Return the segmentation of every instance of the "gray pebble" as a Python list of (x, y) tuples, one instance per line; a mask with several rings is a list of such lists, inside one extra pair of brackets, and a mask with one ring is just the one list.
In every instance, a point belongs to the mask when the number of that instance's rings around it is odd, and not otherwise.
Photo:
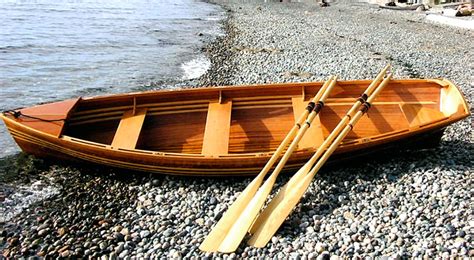
[[(243, 245), (228, 258), (265, 258), (338, 259), (366, 257), (376, 259), (384, 257), (405, 258), (425, 258), (472, 257), (471, 210), (468, 198), (472, 197), (472, 161), (470, 147), (473, 142), (471, 121), (467, 119), (446, 128), (440, 147), (423, 150), (404, 151), (381, 160), (369, 160), (322, 170), (314, 179), (304, 197), (265, 248), (258, 249)], [(394, 78), (448, 78), (458, 85), (470, 103), (474, 101), (470, 73), (465, 72), (472, 51), (465, 47), (474, 45), (470, 32), (426, 23), (424, 14), (377, 9), (366, 4), (334, 1), (325, 9), (311, 3), (268, 3), (216, 1), (231, 11), (228, 21), (222, 23), (228, 34), (204, 48), (213, 63), (207, 74), (192, 82), (181, 82), (177, 86), (252, 84), (271, 82), (320, 81), (337, 74), (342, 80), (373, 78), (385, 64), (392, 63)], [(24, 232), (0, 230), (0, 242), (18, 248), (9, 258), (43, 252), (46, 258), (67, 257), (117, 257), (125, 259), (146, 258), (227, 258), (222, 254), (201, 252), (198, 247), (210, 230), (251, 179), (182, 178), (143, 174), (119, 176), (112, 170), (101, 170), (99, 174), (85, 174), (81, 170), (51, 165), (43, 179), (55, 178), (65, 192), (42, 203), (41, 208), (47, 208), (51, 203), (62, 206), (45, 217), (37, 219), (33, 209), (14, 219), (15, 224), (22, 225)], [(287, 182), (290, 176), (279, 176), (276, 184), (280, 186)], [(224, 12), (216, 7), (215, 13)]]

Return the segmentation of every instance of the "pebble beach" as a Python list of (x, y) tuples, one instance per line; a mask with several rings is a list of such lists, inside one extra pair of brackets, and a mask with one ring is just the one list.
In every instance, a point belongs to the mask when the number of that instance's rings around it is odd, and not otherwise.
[[(0, 224), (0, 254), (7, 258), (30, 257), (88, 257), (106, 259), (125, 258), (204, 258), (231, 259), (253, 257), (257, 258), (332, 259), (355, 257), (429, 258), (474, 257), (474, 137), (472, 116), (447, 128), (438, 147), (426, 149), (392, 151), (379, 158), (323, 169), (316, 177), (301, 201), (265, 248), (254, 248), (242, 243), (236, 252), (231, 254), (200, 252), (199, 245), (222, 215), (252, 179), (248, 178), (191, 178), (156, 175), (105, 168), (47, 162), (24, 155), (8, 157), (0, 168), (5, 172), (16, 172), (8, 183), (21, 183), (34, 186), (38, 193), (17, 195), (14, 188), (4, 187)], [(474, 99), (474, 84), (472, 75), (474, 32), (425, 22), (424, 13), (383, 10), (364, 3), (341, 1), (322, 8), (317, 3), (266, 3), (255, 1), (243, 3), (215, 1), (228, 15), (222, 22), (222, 29), (225, 33), (204, 47), (203, 52), (211, 61), (210, 69), (201, 78), (179, 82), (174, 85), (192, 87), (262, 83), (320, 81), (337, 74), (340, 79), (371, 79), (388, 63), (392, 64), (394, 78), (446, 78), (454, 82), (462, 91), (471, 107)], [(13, 200), (34, 199), (28, 208), (15, 209)], [(284, 175), (277, 180), (277, 186), (284, 185), (292, 175)], [(47, 188), (49, 196), (41, 195)]]

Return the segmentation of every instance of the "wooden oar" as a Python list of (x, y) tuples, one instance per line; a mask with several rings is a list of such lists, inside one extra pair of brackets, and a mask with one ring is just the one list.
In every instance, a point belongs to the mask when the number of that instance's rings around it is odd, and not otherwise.
[(349, 121), (359, 109), (360, 105), (364, 103), (368, 97), (375, 89), (379, 85), (387, 71), (391, 67), (388, 65), (383, 68), (352, 107), (347, 113), (341, 120), (331, 133), (324, 141), (307, 163), (297, 171), (297, 173), (291, 178), (287, 184), (285, 184), (258, 217), (253, 224), (249, 232), (253, 234), (261, 224), (263, 220), (267, 218), (269, 213), (272, 212), (273, 208), (280, 203), (280, 202), (284, 197), (286, 190), (291, 189), (295, 181), (300, 179), (309, 172), (318, 159), (322, 154), (326, 150), (322, 148), (329, 146), (344, 128)]
[(330, 145), (326, 150), (322, 156), (308, 174), (300, 176), (302, 178), (298, 180), (293, 180), (293, 187), (284, 191), (284, 196), (277, 205), (274, 205), (271, 212), (267, 213), (264, 219), (260, 219), (260, 224), (251, 238), (248, 243), (256, 247), (264, 247), (281, 225), (297, 204), (309, 186), (313, 178), (330, 156), (369, 108), (371, 103), (388, 83), (391, 77), (390, 73), (382, 82), (362, 106), (358, 112), (354, 115), (350, 121)]
[(302, 125), (295, 138), (271, 174), (267, 179), (264, 184), (260, 187), (255, 195), (241, 213), (220, 244), (218, 251), (226, 253), (235, 251), (254, 221), (264, 204), (279, 174), (290, 157), (307, 130), (311, 125), (312, 122), (324, 105), (324, 101), (325, 101), (336, 84), (336, 80), (333, 80), (329, 85), (312, 111), (308, 116), (306, 122)]
[[(204, 251), (213, 252), (217, 251), (221, 243), (234, 223), (239, 218), (240, 214), (248, 204), (257, 191), (263, 181), (264, 178), (268, 172), (298, 132), (301, 126), (306, 119), (311, 110), (307, 109), (301, 115), (295, 124), (261, 171), (257, 176), (244, 190), (238, 197), (234, 203), (230, 206), (216, 225), (205, 239), (200, 246), (200, 250)], [(308, 107), (314, 107), (314, 104), (319, 101), (332, 81), (336, 80), (334, 76), (331, 76), (323, 85), (311, 102), (309, 103)]]

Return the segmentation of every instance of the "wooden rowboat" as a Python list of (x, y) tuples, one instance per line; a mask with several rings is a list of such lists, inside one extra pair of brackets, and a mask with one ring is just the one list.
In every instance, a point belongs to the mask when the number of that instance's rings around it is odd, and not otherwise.
[[(322, 86), (322, 82), (314, 82), (205, 88), (135, 93), (75, 99), (4, 112), (1, 116), (13, 137), (22, 150), (35, 156), (84, 161), (133, 170), (180, 175), (246, 175), (257, 174), (265, 164), (311, 99)], [(402, 140), (411, 141), (426, 138), (439, 140), (443, 130), (446, 126), (469, 116), (469, 109), (463, 96), (454, 84), (444, 79), (411, 79), (407, 80), (392, 80), (376, 100), (374, 106), (349, 134), (331, 158), (333, 162), (379, 151), (388, 147), (396, 147)], [(338, 81), (322, 110), (299, 144), (286, 166), (285, 170), (296, 170), (304, 164), (353, 103), (371, 82), (367, 80)]]

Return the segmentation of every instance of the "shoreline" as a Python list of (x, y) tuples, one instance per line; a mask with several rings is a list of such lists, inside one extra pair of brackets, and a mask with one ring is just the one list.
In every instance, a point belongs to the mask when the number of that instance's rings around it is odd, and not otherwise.
[[(468, 118), (448, 128), (439, 147), (421, 151), (409, 151), (391, 158), (325, 170), (313, 182), (304, 198), (267, 247), (259, 249), (243, 245), (233, 254), (205, 253), (198, 250), (199, 245), (228, 207), (252, 179), (246, 178), (190, 178), (154, 175), (98, 167), (60, 166), (49, 164), (35, 173), (41, 178), (50, 179), (59, 187), (60, 194), (36, 203), (0, 228), (0, 249), (5, 256), (30, 255), (57, 257), (89, 256), (94, 257), (213, 257), (228, 258), (262, 257), (324, 259), (331, 257), (383, 256), (398, 257), (446, 257), (474, 255), (469, 220), (469, 201), (473, 177), (468, 151), (473, 147), (472, 127)], [(438, 33), (447, 34), (449, 38), (433, 36), (419, 16), (364, 9), (364, 5), (347, 6), (342, 3), (331, 3), (330, 7), (296, 3), (230, 3), (226, 1), (213, 1), (228, 11), (224, 22), (225, 33), (203, 48), (212, 62), (209, 71), (198, 79), (181, 82), (175, 85), (188, 87), (321, 80), (335, 73), (345, 79), (370, 78), (387, 62), (393, 62), (395, 77), (436, 77), (446, 75), (460, 86), (471, 105), (474, 97), (469, 78), (459, 61), (469, 56), (458, 43), (466, 44), (473, 41), (466, 32), (437, 27)], [(290, 176), (282, 176), (277, 181), (278, 187), (287, 182)]]
[(202, 49), (205, 55), (209, 58), (211, 65), (208, 71), (203, 75), (197, 79), (199, 87), (208, 86), (214, 86), (231, 85), (231, 80), (236, 66), (233, 64), (234, 54), (231, 50), (232, 43), (236, 35), (235, 29), (231, 21), (233, 18), (233, 11), (217, 3), (211, 2), (213, 4), (221, 6), (226, 12), (226, 16), (222, 22), (222, 29), (224, 32), (224, 36), (219, 36)]

